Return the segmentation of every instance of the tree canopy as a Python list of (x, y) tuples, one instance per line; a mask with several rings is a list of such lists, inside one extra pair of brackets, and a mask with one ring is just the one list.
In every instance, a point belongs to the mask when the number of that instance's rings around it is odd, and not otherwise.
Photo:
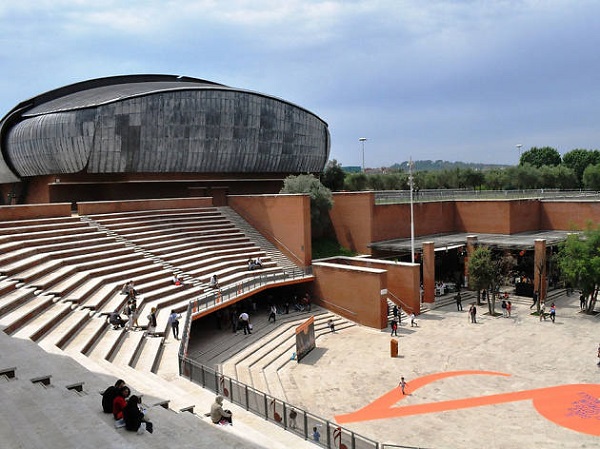
[(529, 164), (537, 168), (547, 165), (558, 166), (561, 162), (561, 157), (559, 152), (555, 149), (551, 147), (533, 147), (529, 150), (524, 152), (521, 156), (519, 165)]
[(335, 159), (327, 162), (321, 179), (324, 186), (328, 188), (332, 191), (339, 191), (344, 189), (345, 174), (341, 165)]
[(580, 234), (572, 234), (568, 235), (566, 240), (560, 245), (557, 258), (559, 268), (564, 279), (573, 286), (579, 288), (586, 297), (590, 296), (587, 307), (588, 312), (593, 311), (595, 305), (597, 290), (600, 286), (600, 226), (594, 228), (590, 225), (584, 233)]
[(313, 238), (317, 238), (323, 235), (329, 224), (329, 218), (328, 211), (333, 207), (333, 199), (331, 190), (324, 186), (316, 177), (311, 174), (304, 174), (296, 176), (288, 176), (284, 181), (284, 186), (279, 193), (296, 194), (304, 193), (310, 195), (311, 211), (311, 220), (312, 234)]

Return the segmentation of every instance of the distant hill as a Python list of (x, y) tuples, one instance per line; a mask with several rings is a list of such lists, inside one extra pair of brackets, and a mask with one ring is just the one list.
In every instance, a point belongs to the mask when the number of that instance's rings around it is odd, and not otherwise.
[[(435, 161), (427, 160), (421, 160), (417, 161), (413, 161), (413, 166), (415, 171), (429, 171), (450, 170), (459, 168), (462, 169), (469, 169), (483, 171), (491, 169), (503, 168), (510, 167), (510, 165), (492, 164), (457, 162), (444, 161), (440, 160)], [(405, 161), (401, 163), (396, 163), (388, 167), (379, 167), (375, 168), (367, 167), (365, 171), (368, 174), (385, 172), (389, 170), (391, 172), (395, 171), (408, 172), (409, 161)], [(347, 173), (358, 173), (362, 172), (362, 166), (341, 166), (342, 170)]]
[[(418, 160), (413, 162), (414, 171), (430, 171), (454, 169), (458, 168), (463, 169), (469, 168), (475, 170), (487, 170), (497, 168), (505, 168), (511, 165), (491, 164), (456, 162), (445, 161), (439, 160), (435, 161), (427, 160)], [(401, 163), (396, 163), (388, 168), (395, 170), (408, 171), (409, 161), (405, 161)]]

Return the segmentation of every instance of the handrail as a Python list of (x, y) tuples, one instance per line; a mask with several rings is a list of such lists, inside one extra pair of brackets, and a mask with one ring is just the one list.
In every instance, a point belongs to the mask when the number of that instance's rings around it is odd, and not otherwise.
[(268, 272), (259, 274), (225, 286), (217, 290), (202, 293), (197, 299), (190, 301), (193, 307), (192, 315), (195, 316), (202, 311), (203, 312), (211, 308), (231, 300), (242, 294), (246, 294), (261, 287), (281, 281), (285, 281), (304, 278), (312, 275), (312, 266), (307, 268), (286, 269), (276, 272)]
[[(587, 198), (591, 197), (600, 198), (600, 193), (596, 191), (545, 189), (485, 190), (457, 189), (423, 189), (418, 191), (414, 191), (413, 202), (428, 202), (448, 200), (469, 199), (485, 199), (489, 200), (498, 199), (552, 199), (585, 197)], [(386, 205), (391, 204), (406, 203), (410, 201), (410, 190), (389, 190), (387, 191), (376, 191), (374, 201), (376, 205)]]
[(276, 242), (280, 245), (286, 250), (285, 255), (291, 255), (302, 266), (304, 265), (304, 261), (299, 258), (290, 248), (282, 242), (274, 235), (270, 232), (252, 222), (252, 220), (247, 217), (243, 216), (238, 212), (230, 206), (226, 206), (238, 215), (251, 226), (255, 229), (261, 234), (265, 236), (269, 236), (269, 238)]
[(323, 299), (319, 299), (319, 301), (330, 305), (335, 308), (340, 309), (346, 312), (351, 315), (355, 316), (358, 314), (355, 312), (350, 310), (333, 303), (330, 302)]
[(400, 303), (398, 304), (406, 310), (409, 310), (410, 308), (408, 305), (403, 302), (403, 301), (390, 291), (388, 289), (388, 295), (392, 296), (396, 301), (391, 301), (393, 302)]

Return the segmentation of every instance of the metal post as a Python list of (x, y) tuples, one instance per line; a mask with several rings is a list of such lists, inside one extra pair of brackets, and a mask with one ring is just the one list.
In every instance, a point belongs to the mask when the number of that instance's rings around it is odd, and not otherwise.
[(411, 263), (415, 263), (414, 237), (414, 218), (413, 197), (413, 185), (414, 187), (413, 180), (414, 182), (413, 173), (413, 167), (412, 156), (409, 161), (409, 177), (410, 199), (410, 215), (411, 237)]
[(364, 137), (360, 137), (359, 140), (362, 144), (362, 173), (366, 172), (365, 171), (365, 141), (368, 139)]

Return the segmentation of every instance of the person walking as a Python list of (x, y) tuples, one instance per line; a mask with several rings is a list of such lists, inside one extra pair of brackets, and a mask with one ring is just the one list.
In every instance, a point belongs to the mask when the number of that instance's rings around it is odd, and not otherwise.
[(290, 412), (289, 413), (289, 425), (290, 429), (295, 430), (297, 427), (296, 418), (297, 420), (297, 414), (296, 410), (292, 408)]
[(249, 322), (249, 316), (246, 312), (242, 312), (239, 316), (239, 321), (244, 332), (244, 335), (250, 334), (252, 333), (250, 329)]
[(398, 336), (397, 332), (398, 324), (396, 320), (394, 318), (391, 323), (391, 336)]
[(334, 333), (335, 331), (335, 324), (333, 320), (334, 319), (329, 319), (327, 323), (328, 326), (331, 332)]
[(171, 310), (171, 314), (170, 314), (168, 319), (168, 323), (171, 327), (173, 335), (173, 337), (177, 340), (179, 340), (179, 320), (181, 317), (181, 315), (177, 314), (175, 310)]
[(460, 290), (455, 296), (456, 305), (457, 307), (457, 311), (463, 311), (461, 293), (460, 295)]
[(270, 308), (270, 313), (268, 318), (268, 322), (272, 321), (270, 320), (272, 319), (275, 324), (276, 321), (276, 317), (277, 309), (275, 305), (271, 303)]
[(507, 317), (507, 304), (506, 300), (502, 300), (501, 307), (502, 309), (503, 317)]
[(597, 356), (599, 361), (598, 361), (597, 365), (600, 366), (600, 343), (598, 347), (598, 352)]
[(392, 310), (394, 319), (396, 320), (398, 317), (398, 309), (397, 305), (394, 305), (393, 309)]
[(587, 305), (586, 297), (585, 296), (582, 291), (579, 298), (580, 300), (580, 310), (585, 310)]
[(416, 322), (416, 317), (414, 313), (411, 313), (410, 318), (411, 327), (418, 327), (417, 320)]
[(543, 302), (540, 303), (540, 308), (539, 317), (540, 323), (542, 320), (546, 321), (545, 307), (545, 303)]
[(553, 324), (555, 321), (556, 311), (556, 307), (554, 301), (552, 304), (551, 302), (550, 313), (550, 318)]
[(408, 385), (404, 377), (401, 377), (400, 383), (399, 384), (399, 388), (400, 386), (403, 395), (407, 394), (405, 390), (407, 386)]
[(471, 323), (476, 324), (476, 316), (477, 310), (475, 304), (472, 304), (469, 310), (470, 320)]
[(538, 292), (536, 291), (534, 291), (532, 298), (532, 306), (531, 304), (530, 309), (532, 309), (536, 304), (538, 300)]
[(511, 301), (507, 301), (507, 305), (506, 309), (508, 317), (509, 319), (511, 316), (512, 305)]
[(146, 330), (145, 336), (152, 336), (152, 337), (156, 335), (157, 322), (156, 313), (156, 307), (152, 307), (150, 313), (147, 317), (148, 321), (147, 332)]

